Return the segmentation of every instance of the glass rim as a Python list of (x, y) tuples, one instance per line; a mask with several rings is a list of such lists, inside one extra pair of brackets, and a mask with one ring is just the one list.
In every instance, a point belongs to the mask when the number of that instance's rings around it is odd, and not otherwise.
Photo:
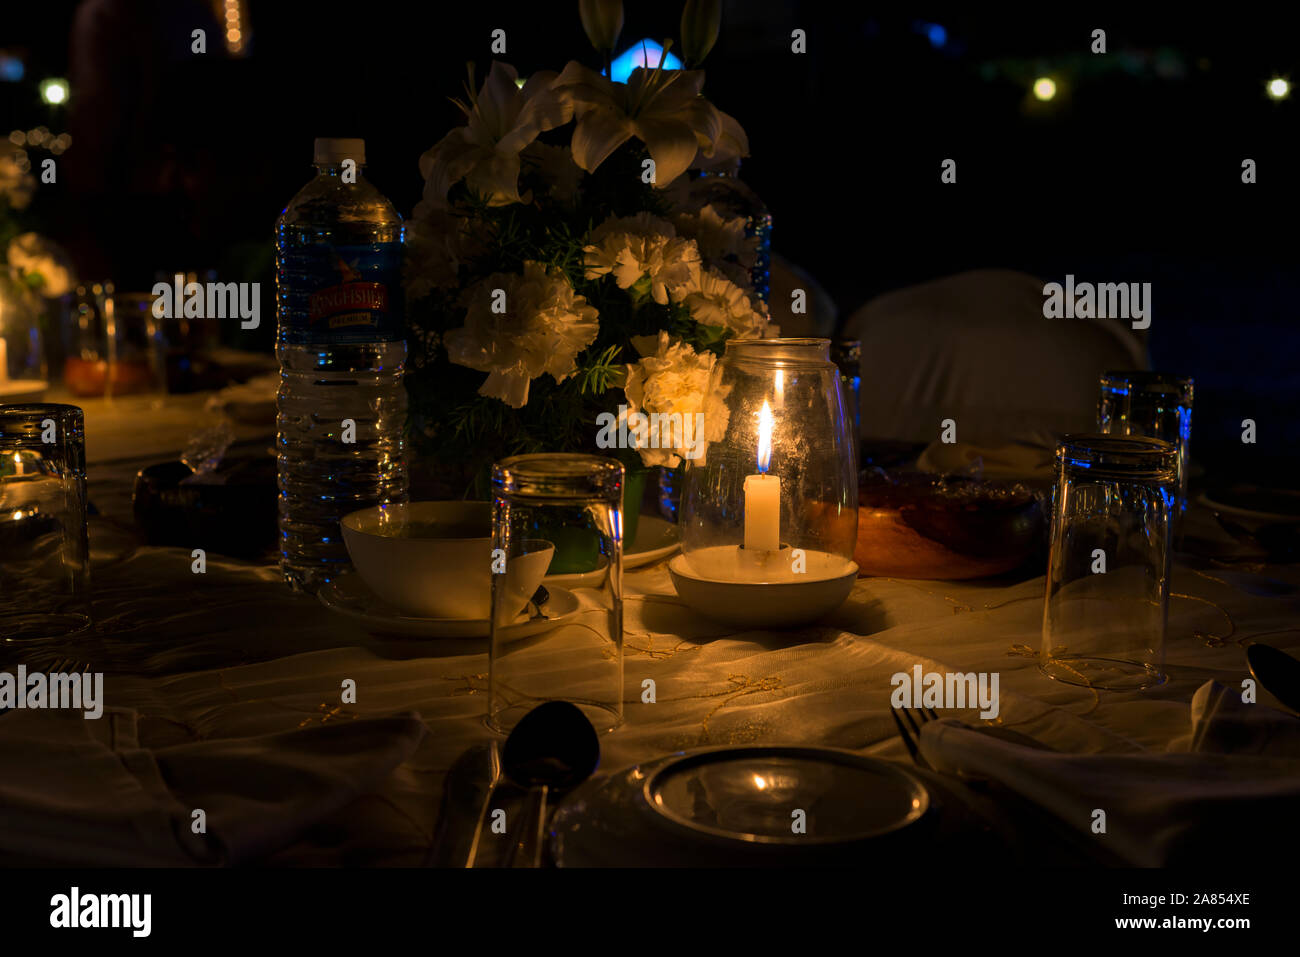
[(492, 464), (492, 486), (497, 494), (513, 495), (570, 500), (621, 496), (626, 468), (615, 458), (585, 453), (554, 453), (542, 452), (512, 456)]
[(795, 337), (791, 338), (752, 338), (728, 339), (725, 344), (724, 359), (773, 363), (798, 363), (821, 364), (830, 362), (831, 339), (815, 337)]
[(64, 403), (0, 403), (0, 417), (10, 417), (16, 419), (24, 419), (37, 416), (48, 417), (53, 415), (64, 416), (84, 416), (84, 411), (80, 406)]
[(1173, 480), (1177, 473), (1178, 461), (1178, 446), (1166, 441), (1147, 437), (1119, 436), (1097, 433), (1071, 433), (1061, 436), (1055, 456), (1059, 466), (1102, 476), (1162, 479)]
[(1194, 387), (1194, 377), (1147, 370), (1107, 370), (1102, 375), (1100, 380), (1102, 385), (1117, 381), (1122, 381), (1138, 387), (1161, 386), (1169, 386), (1190, 392)]

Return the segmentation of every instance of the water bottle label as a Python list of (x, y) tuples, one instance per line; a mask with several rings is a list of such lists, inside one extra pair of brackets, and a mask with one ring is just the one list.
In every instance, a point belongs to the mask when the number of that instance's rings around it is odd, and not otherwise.
[(336, 343), (395, 340), (402, 337), (402, 296), (401, 273), (403, 248), (401, 243), (377, 243), (372, 245), (350, 246), (315, 245), (301, 250), (298, 271), (308, 289), (306, 327), (293, 330), (289, 338), (297, 343), (314, 345)]

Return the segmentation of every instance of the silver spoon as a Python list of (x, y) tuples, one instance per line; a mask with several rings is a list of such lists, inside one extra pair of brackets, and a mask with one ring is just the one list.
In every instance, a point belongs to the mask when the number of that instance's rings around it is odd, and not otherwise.
[(1251, 673), (1263, 687), (1288, 708), (1300, 712), (1300, 661), (1288, 654), (1267, 644), (1255, 643), (1247, 647), (1247, 658)]
[(506, 861), (506, 867), (539, 867), (542, 859), (548, 799), (552, 794), (570, 790), (589, 778), (599, 764), (599, 739), (591, 723), (578, 707), (566, 701), (548, 701), (529, 711), (508, 735), (502, 755), (502, 767), (507, 777), (516, 784), (528, 788), (528, 800), (516, 841), (512, 846)]

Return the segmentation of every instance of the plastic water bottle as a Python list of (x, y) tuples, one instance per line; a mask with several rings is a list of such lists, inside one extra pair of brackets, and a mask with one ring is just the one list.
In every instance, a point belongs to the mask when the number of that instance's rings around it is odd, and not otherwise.
[(278, 397), (277, 441), (281, 567), (289, 586), (313, 593), (349, 565), (339, 523), (347, 513), (380, 504), (406, 501), (407, 483), (403, 435), (406, 407), (401, 269), (405, 225), (391, 203), (360, 174), (365, 161), (363, 139), (316, 139), (314, 156), (317, 175), (290, 202), (277, 221), (277, 356), (282, 374)]

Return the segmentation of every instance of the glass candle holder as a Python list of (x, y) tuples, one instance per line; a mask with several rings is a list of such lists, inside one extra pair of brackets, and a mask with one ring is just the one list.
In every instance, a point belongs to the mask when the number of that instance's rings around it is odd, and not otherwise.
[[(704, 421), (705, 434), (710, 440), (698, 459), (687, 461), (681, 517), (683, 555), (670, 566), (680, 596), (706, 615), (739, 622), (746, 618), (746, 608), (719, 606), (753, 603), (760, 595), (694, 595), (709, 583), (812, 585), (819, 582), (841, 583), (824, 592), (824, 602), (846, 595), (858, 570), (852, 559), (857, 530), (857, 478), (852, 417), (848, 411), (838, 369), (830, 358), (830, 341), (825, 339), (767, 339), (728, 341), (717, 385), (723, 421)], [(785, 604), (791, 615), (786, 625), (814, 614), (813, 604)], [(792, 601), (792, 592), (778, 602)]]
[[(507, 734), (529, 710), (547, 701), (564, 700), (580, 708), (600, 733), (621, 725), (623, 710), (622, 611), (622, 519), (624, 468), (617, 460), (593, 455), (543, 453), (511, 457), (493, 466), (492, 592), (487, 726)], [(564, 565), (565, 553), (592, 556), (591, 571), (543, 578), (546, 573)]]
[(83, 418), (82, 410), (74, 406), (54, 404), (0, 405), (0, 643), (60, 637), (85, 630), (91, 623)]
[(1162, 683), (1169, 586), (1171, 516), (1175, 503), (1177, 452), (1173, 445), (1158, 440), (1097, 435), (1066, 435), (1057, 451), (1057, 474), (1045, 597), (1041, 670), (1056, 680), (1100, 689), (1137, 690)]
[(1177, 498), (1174, 525), (1175, 539), (1180, 534), (1183, 515), (1186, 510), (1190, 438), (1194, 385), (1193, 378), (1146, 371), (1110, 371), (1101, 376), (1098, 412), (1098, 431), (1104, 434), (1152, 438), (1171, 443), (1177, 449)]

